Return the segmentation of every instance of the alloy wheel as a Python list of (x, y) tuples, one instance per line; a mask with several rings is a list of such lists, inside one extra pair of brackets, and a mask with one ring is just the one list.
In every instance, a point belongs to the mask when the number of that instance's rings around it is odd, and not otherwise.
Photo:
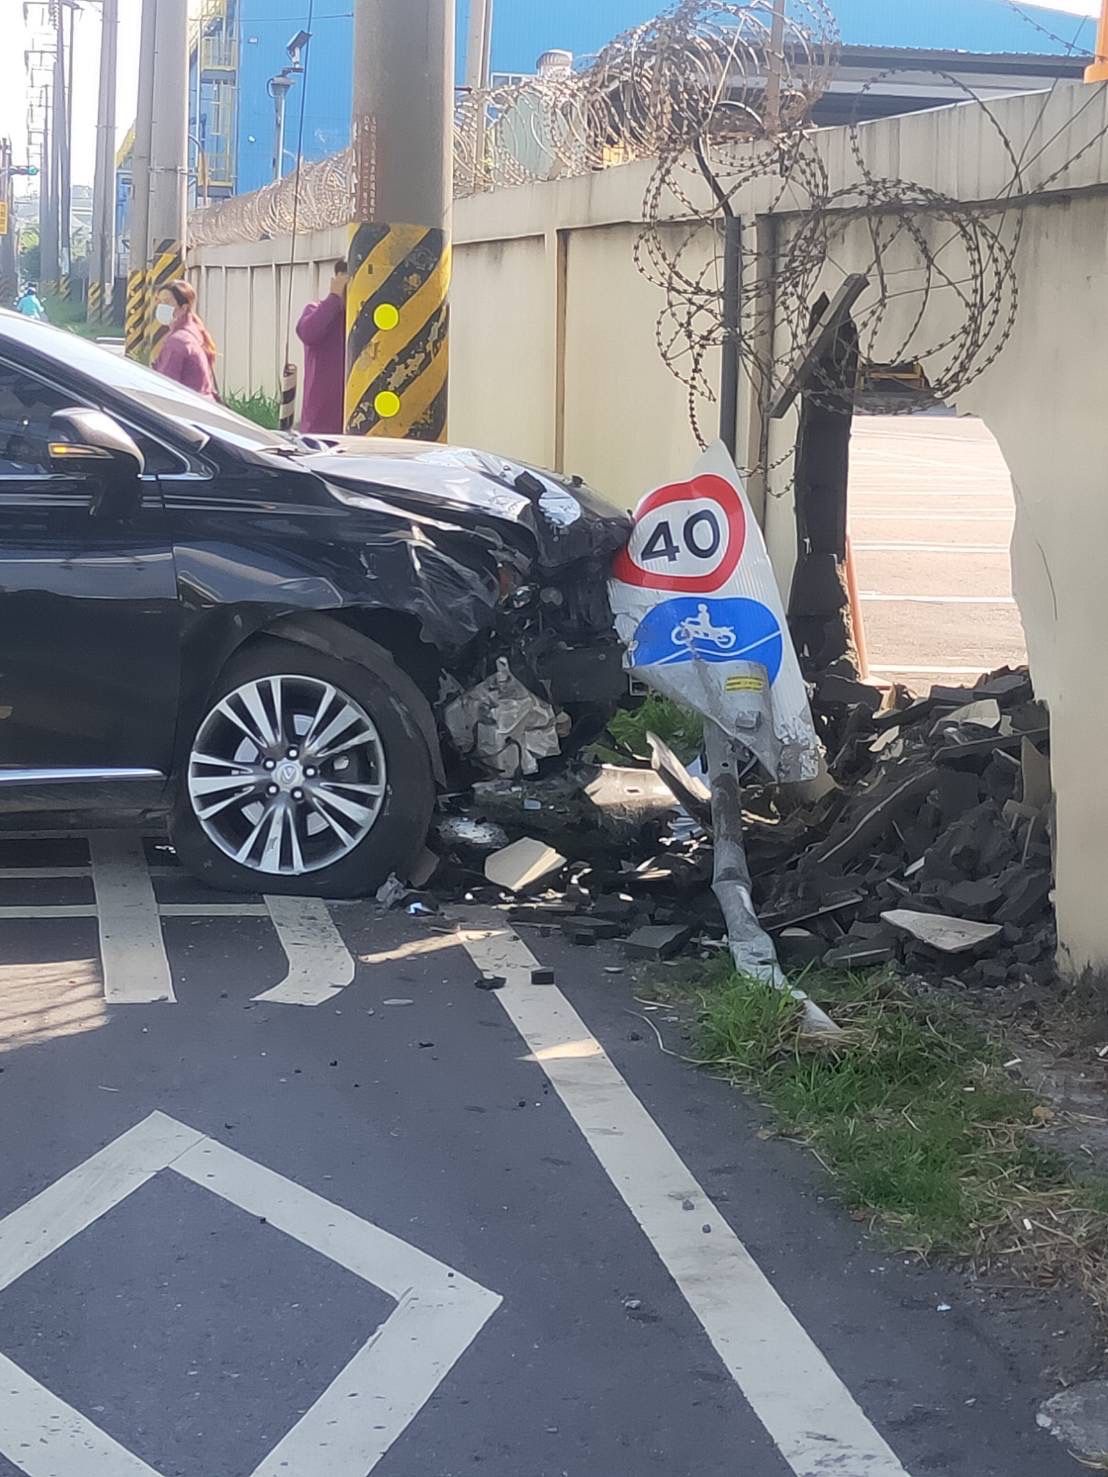
[(198, 732), (188, 764), (188, 793), (195, 816), (210, 841), (239, 864), (264, 875), (301, 875), (334, 865), (363, 842), (382, 811), (386, 790), (386, 760), (378, 731), (362, 705), (334, 685), (308, 676), (276, 675), (253, 679), (224, 696), (208, 714)]

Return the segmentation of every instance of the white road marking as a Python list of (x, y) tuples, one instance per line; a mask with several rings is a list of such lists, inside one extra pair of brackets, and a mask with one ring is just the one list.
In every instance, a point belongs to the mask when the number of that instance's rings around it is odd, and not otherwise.
[(161, 1114), (152, 1115), (115, 1140), (0, 1221), (0, 1292), (112, 1209), (187, 1150), (202, 1141), (204, 1135)]
[(1016, 602), (1012, 596), (929, 595), (917, 594), (884, 594), (863, 591), (860, 595), (862, 602), (881, 603), (967, 604), (1001, 606), (1013, 606)]
[(904, 1468), (685, 1165), (558, 987), (531, 984), (531, 970), (538, 962), (512, 930), (495, 922), (487, 929), (465, 931), (459, 936), (480, 970), (505, 977), (508, 985), (495, 994), (697, 1317), (727, 1369), (797, 1477), (908, 1477)]
[(0, 1387), (3, 1391), (3, 1403), (0, 1412), (0, 1451), (26, 1477), (136, 1477), (159, 1477), (159, 1473), (38, 1382), (8, 1358), (0, 1354)]
[(106, 999), (109, 1004), (133, 1004), (175, 1000), (171, 973), (164, 945), (158, 907), (148, 869), (141, 836), (136, 833), (105, 832), (89, 834), (93, 879), (99, 922), (102, 965)]
[(981, 666), (946, 666), (938, 664), (922, 665), (890, 665), (870, 664), (868, 669), (870, 673), (881, 674), (889, 673), (920, 674), (969, 675), (979, 679), (982, 674)]
[(959, 513), (910, 512), (888, 509), (872, 509), (864, 507), (854, 509), (851, 526), (856, 527), (858, 523), (872, 521), (895, 521), (900, 523), (935, 522), (944, 523), (1003, 522), (1011, 526), (1015, 520), (1012, 513), (971, 512)]
[(1010, 547), (1006, 544), (954, 544), (899, 542), (859, 542), (851, 540), (852, 548), (855, 553), (866, 551), (930, 553), (972, 555), (1009, 555)]
[[(496, 1294), (406, 1242), (160, 1112), (154, 1113), (0, 1222), (0, 1289), (33, 1267), (162, 1170), (172, 1170), (286, 1234), (388, 1293), (398, 1306), (254, 1471), (250, 1477), (288, 1477), (326, 1469), (329, 1477), (366, 1477), (408, 1426), (503, 1301)], [(0, 1356), (0, 1453), (31, 1477), (159, 1477), (158, 1473), (10, 1361)], [(208, 1471), (221, 1469), (218, 1450), (207, 1462)]]
[(252, 998), (256, 1000), (315, 1007), (333, 998), (352, 982), (355, 974), (355, 963), (335, 925), (324, 901), (317, 899), (272, 895), (266, 897), (265, 903), (289, 964), (288, 972), (282, 983)]

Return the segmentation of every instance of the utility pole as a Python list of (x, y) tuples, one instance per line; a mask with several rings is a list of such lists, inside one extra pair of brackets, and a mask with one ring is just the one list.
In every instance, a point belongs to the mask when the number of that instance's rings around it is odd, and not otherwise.
[(58, 220), (54, 162), (54, 130), (52, 89), (45, 84), (44, 95), (42, 149), (40, 171), (40, 285), (44, 293), (52, 293), (56, 286), (58, 275)]
[(71, 149), (70, 87), (73, 58), (71, 49), (67, 70), (65, 25), (66, 7), (62, 0), (58, 0), (55, 10), (55, 56), (54, 79), (55, 105), (55, 156), (57, 169), (58, 223), (58, 296), (64, 301), (69, 299), (70, 291)]
[(167, 330), (153, 320), (153, 303), (159, 290), (184, 275), (184, 263), (188, 172), (188, 0), (157, 0), (153, 70), (153, 99), (149, 178), (149, 231), (151, 243), (149, 289), (151, 315), (147, 325), (151, 352), (155, 354)]
[(1095, 55), (1093, 61), (1085, 70), (1084, 77), (1085, 82), (1099, 82), (1108, 80), (1108, 0), (1101, 0), (1101, 11), (1098, 24)]
[(487, 107), (479, 96), (490, 88), (491, 78), (492, 24), (494, 0), (470, 0), (465, 67), (465, 83), (473, 103), (472, 109), (473, 135), (473, 177), (471, 185), (474, 194), (484, 187), (487, 122)]
[(0, 237), (0, 303), (9, 307), (14, 304), (18, 290), (16, 231), (13, 207), (12, 145), (10, 139), (0, 140), (0, 199), (6, 207), (5, 231)]
[(491, 70), (491, 51), (493, 10), (494, 0), (470, 0), (469, 21), (467, 38), (465, 84), (471, 90), (486, 89), (490, 86)]
[(764, 127), (767, 133), (773, 134), (779, 132), (781, 121), (780, 109), (782, 76), (785, 58), (783, 53), (786, 17), (785, 12), (785, 0), (773, 0), (772, 17), (767, 62)]
[(353, 89), (354, 219), (351, 235), (347, 305), (346, 426), (351, 433), (442, 440), (446, 439), (453, 157), (454, 0), (355, 0)]
[(130, 210), (130, 234), (129, 267), (125, 324), (125, 347), (128, 357), (139, 358), (144, 356), (149, 317), (150, 170), (154, 91), (155, 34), (157, 18), (157, 0), (143, 0), (141, 21), (137, 106), (132, 161), (132, 196)]
[(88, 320), (95, 323), (110, 318), (115, 271), (116, 189), (115, 155), (118, 28), (118, 0), (101, 0), (102, 14), (96, 157), (93, 199), (92, 243), (88, 292)]

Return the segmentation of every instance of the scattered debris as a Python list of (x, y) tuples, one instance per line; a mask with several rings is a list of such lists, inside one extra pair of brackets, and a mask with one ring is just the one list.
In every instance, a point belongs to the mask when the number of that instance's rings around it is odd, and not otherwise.
[(884, 921), (910, 934), (921, 942), (946, 954), (959, 954), (969, 952), (996, 937), (1001, 932), (1000, 925), (979, 923), (969, 920), (902, 909), (885, 911), (880, 915)]
[(656, 735), (648, 730), (647, 739), (651, 753), (652, 768), (669, 789), (674, 797), (696, 822), (706, 828), (711, 828), (711, 792), (701, 779), (693, 775), (666, 744)]
[[(858, 682), (850, 672), (828, 671), (812, 687), (812, 714), (827, 755), (825, 773), (801, 784), (776, 783), (740, 748), (728, 748), (728, 778), (741, 798), (741, 826), (727, 822), (720, 835), (704, 763), (683, 764), (656, 735), (650, 734), (651, 768), (623, 768), (575, 759), (554, 776), (484, 781), (445, 799), (430, 842), (440, 858), (429, 887), (435, 895), (508, 906), (511, 923), (560, 934), (581, 948), (601, 940), (624, 939), (632, 958), (667, 959), (685, 949), (708, 957), (729, 946), (740, 967), (776, 980), (819, 962), (849, 970), (882, 965), (944, 981), (957, 957), (957, 986), (1046, 985), (1052, 977), (1055, 936), (1052, 908), (1052, 805), (1047, 714), (1034, 698), (1027, 671), (1003, 669), (969, 686), (936, 686), (922, 699)], [(391, 878), (384, 895), (411, 902), (410, 890)]]
[(482, 821), (468, 815), (447, 814), (438, 816), (432, 824), (431, 838), (443, 852), (452, 852), (467, 860), (482, 859), (491, 852), (500, 850), (509, 845), (511, 838), (506, 830), (490, 822)]
[(674, 925), (670, 926), (646, 926), (638, 929), (623, 941), (626, 952), (635, 957), (659, 961), (670, 958), (679, 951), (691, 939), (692, 931), (688, 926)]
[(487, 781), (474, 785), (472, 805), (479, 814), (505, 828), (526, 829), (529, 834), (559, 838), (569, 831), (579, 856), (588, 851), (590, 838), (598, 844), (590, 849), (609, 851), (613, 845), (643, 843), (649, 830), (657, 838), (662, 836), (674, 813), (674, 796), (663, 779), (648, 769), (582, 763), (550, 777), (527, 781)]
[(497, 886), (512, 892), (520, 892), (528, 890), (565, 866), (567, 859), (552, 847), (533, 838), (524, 837), (486, 859), (484, 870), (486, 878)]
[(376, 895), (377, 900), (385, 909), (390, 909), (400, 904), (407, 896), (410, 890), (406, 884), (402, 883), (395, 873), (392, 873), (378, 889)]
[(501, 976), (479, 976), (474, 983), (476, 988), (483, 991), (493, 991), (501, 989), (505, 987), (507, 983), (506, 977)]
[(531, 969), (531, 983), (539, 985), (553, 985), (555, 982), (555, 971), (547, 967), (536, 967)]

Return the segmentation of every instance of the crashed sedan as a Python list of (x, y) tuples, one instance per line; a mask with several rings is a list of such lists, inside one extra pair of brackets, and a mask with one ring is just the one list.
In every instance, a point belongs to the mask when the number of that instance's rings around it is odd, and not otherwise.
[(83, 824), (164, 814), (183, 865), (221, 889), (358, 896), (409, 864), (423, 844), (438, 790), (475, 774), (528, 775), (596, 736), (627, 685), (605, 586), (612, 555), (628, 539), (628, 519), (580, 484), (483, 453), (400, 441), (300, 437), (267, 430), (133, 363), (40, 323), (6, 314), (0, 316), (0, 803), (6, 812), (60, 812)]

